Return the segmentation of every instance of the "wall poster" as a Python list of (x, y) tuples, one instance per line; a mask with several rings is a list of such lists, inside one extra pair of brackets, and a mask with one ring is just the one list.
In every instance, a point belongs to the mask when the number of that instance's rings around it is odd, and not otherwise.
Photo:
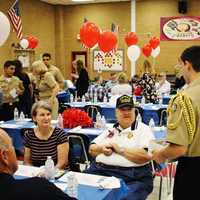
[(121, 71), (123, 70), (124, 54), (124, 50), (118, 50), (115, 52), (113, 52), (105, 53), (99, 50), (94, 50), (93, 53), (93, 62), (94, 70), (99, 71)]

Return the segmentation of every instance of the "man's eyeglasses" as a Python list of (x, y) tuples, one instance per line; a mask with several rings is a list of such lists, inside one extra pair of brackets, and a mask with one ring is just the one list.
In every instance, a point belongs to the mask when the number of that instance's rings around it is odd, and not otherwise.
[(43, 59), (43, 61), (49, 61), (49, 59)]

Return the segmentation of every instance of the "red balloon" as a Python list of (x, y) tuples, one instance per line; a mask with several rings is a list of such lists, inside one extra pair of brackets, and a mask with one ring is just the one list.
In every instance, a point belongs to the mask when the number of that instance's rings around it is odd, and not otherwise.
[(128, 32), (125, 37), (124, 39), (127, 45), (129, 46), (134, 45), (138, 42), (138, 38), (136, 34), (133, 32)]
[(153, 49), (157, 48), (158, 47), (160, 43), (160, 39), (156, 37), (154, 37), (150, 39), (149, 43)]
[(29, 44), (28, 48), (34, 49), (35, 47), (36, 49), (36, 45), (37, 46), (39, 41), (38, 38), (34, 37), (35, 36), (31, 36), (27, 38), (29, 42)]
[(99, 27), (94, 24), (95, 23), (89, 22), (85, 22), (87, 23), (84, 23), (82, 27), (80, 29), (80, 39), (83, 44), (84, 45), (89, 48), (92, 48), (98, 41), (100, 35), (100, 31)]
[(148, 44), (144, 46), (143, 45), (142, 50), (143, 54), (147, 57), (149, 57), (151, 55), (152, 49), (151, 45), (149, 44)]
[(116, 47), (117, 43), (117, 39), (116, 34), (110, 31), (105, 31), (101, 33), (99, 39), (98, 43), (100, 50), (101, 50), (105, 53), (107, 53), (111, 51)]

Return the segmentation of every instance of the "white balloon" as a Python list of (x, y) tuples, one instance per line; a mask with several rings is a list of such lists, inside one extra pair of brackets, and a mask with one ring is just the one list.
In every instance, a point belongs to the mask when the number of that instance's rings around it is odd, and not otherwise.
[(139, 58), (141, 50), (140, 49), (137, 45), (132, 45), (130, 46), (129, 46), (127, 51), (127, 55), (130, 61), (134, 62), (135, 61)]
[(6, 15), (4, 15), (1, 11), (0, 14), (0, 46), (2, 46), (4, 44), (8, 37), (10, 32), (10, 24), (8, 19)]
[(156, 47), (158, 48), (152, 49), (151, 56), (155, 58), (160, 54), (160, 46)]
[(19, 42), (21, 47), (24, 49), (27, 49), (29, 45), (29, 41), (28, 40), (24, 38), (25, 39), (20, 40), (20, 42)]

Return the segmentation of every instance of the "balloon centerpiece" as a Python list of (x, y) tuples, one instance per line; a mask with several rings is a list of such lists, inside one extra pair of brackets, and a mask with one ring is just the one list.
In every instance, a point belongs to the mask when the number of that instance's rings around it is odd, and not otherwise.
[(35, 49), (37, 46), (39, 42), (38, 38), (37, 38), (33, 36), (28, 36), (30, 37), (24, 38), (22, 40), (21, 39), (19, 43), (21, 47), (21, 48), (25, 49), (29, 48), (30, 49)]
[[(88, 48), (94, 48), (98, 45), (99, 48), (102, 52), (107, 53), (111, 52), (114, 50), (116, 50), (118, 39), (117, 40), (117, 35), (113, 32), (109, 31), (105, 31), (101, 32), (99, 27), (98, 26), (91, 22), (85, 22), (80, 29), (80, 39), (83, 45), (84, 46)], [(128, 47), (127, 51), (127, 55), (130, 60), (130, 61), (135, 62), (139, 57), (141, 53), (140, 47), (137, 45), (138, 39), (138, 38), (135, 32), (129, 32), (125, 35), (124, 39)], [(144, 55), (146, 57), (153, 56), (151, 57), (155, 58), (159, 55), (160, 51), (160, 39), (156, 37), (152, 37), (149, 42), (149, 43), (145, 45), (141, 48)]]

